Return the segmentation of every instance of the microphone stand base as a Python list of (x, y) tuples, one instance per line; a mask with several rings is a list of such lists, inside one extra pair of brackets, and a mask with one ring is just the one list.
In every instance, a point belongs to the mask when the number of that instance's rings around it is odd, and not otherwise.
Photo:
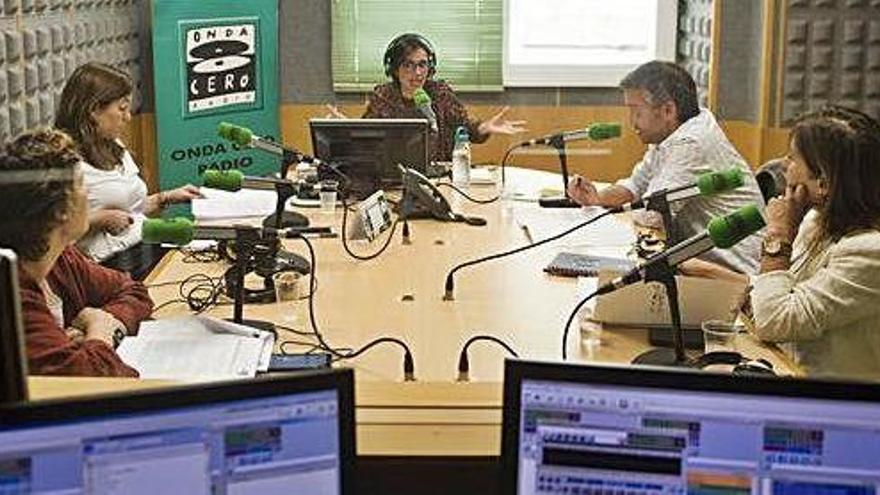
[(687, 359), (679, 361), (676, 356), (675, 350), (671, 348), (656, 348), (647, 351), (637, 356), (632, 360), (632, 364), (659, 366), (678, 367), (689, 367), (690, 363)]
[[(307, 217), (299, 213), (290, 211), (284, 211), (282, 214), (282, 219), (281, 228), (288, 228), (305, 227), (309, 225), (309, 221)], [(276, 224), (276, 215), (273, 213), (264, 219), (262, 224), (264, 228), (274, 228)]]
[(556, 197), (554, 198), (540, 198), (538, 202), (541, 207), (550, 208), (579, 208), (582, 206), (571, 199), (567, 197)]

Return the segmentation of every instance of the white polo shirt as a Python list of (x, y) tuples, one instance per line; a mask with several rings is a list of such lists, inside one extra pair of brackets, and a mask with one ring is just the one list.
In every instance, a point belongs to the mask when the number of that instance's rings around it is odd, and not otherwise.
[[(738, 189), (710, 197), (699, 197), (673, 204), (673, 227), (680, 240), (704, 232), (710, 219), (728, 214), (741, 207), (753, 203), (763, 210), (764, 202), (753, 173), (742, 157), (729, 141), (710, 111), (702, 108), (700, 113), (682, 124), (662, 142), (656, 145), (650, 145), (642, 160), (636, 164), (630, 177), (616, 182), (640, 198), (662, 189), (692, 184), (699, 175), (710, 172), (717, 172), (738, 166), (745, 174), (745, 184)], [(746, 274), (756, 273), (759, 265), (761, 239), (760, 235), (753, 235), (727, 250), (713, 249), (700, 257), (705, 260), (715, 262)]]

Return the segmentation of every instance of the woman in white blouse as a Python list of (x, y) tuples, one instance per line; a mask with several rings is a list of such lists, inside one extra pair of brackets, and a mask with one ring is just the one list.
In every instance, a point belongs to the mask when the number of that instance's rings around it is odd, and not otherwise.
[(63, 90), (55, 124), (74, 138), (85, 161), (82, 166), (91, 210), (89, 232), (77, 243), (81, 250), (94, 259), (106, 265), (124, 270), (131, 269), (139, 263), (148, 248), (141, 244), (141, 226), (145, 217), (159, 214), (165, 205), (187, 201), (200, 196), (198, 188), (189, 184), (170, 191), (148, 194), (146, 185), (139, 175), (139, 169), (131, 155), (120, 140), (129, 128), (133, 85), (128, 75), (108, 65), (92, 62), (78, 67), (68, 80)]
[[(862, 379), (880, 380), (880, 123), (862, 113), (839, 107), (827, 107), (800, 118), (792, 130), (786, 170), (787, 190), (784, 195), (770, 200), (765, 211), (766, 227), (760, 274), (751, 279), (751, 331), (762, 340), (781, 343), (809, 374)], [(743, 279), (741, 275), (701, 261), (686, 263), (682, 271), (688, 274)]]

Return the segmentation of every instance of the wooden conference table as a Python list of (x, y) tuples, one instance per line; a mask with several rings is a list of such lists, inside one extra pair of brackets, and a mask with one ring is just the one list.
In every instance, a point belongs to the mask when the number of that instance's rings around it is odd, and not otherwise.
[[(356, 261), (345, 253), (339, 238), (313, 239), (317, 254), (316, 317), (324, 337), (332, 346), (356, 348), (382, 335), (403, 339), (414, 353), (416, 381), (403, 381), (402, 352), (398, 346), (382, 344), (343, 365), (356, 369), (357, 442), (360, 455), (493, 456), (500, 452), (502, 386), (504, 349), (486, 341), (470, 346), (470, 382), (457, 382), (457, 363), (462, 344), (474, 335), (487, 334), (502, 339), (526, 359), (561, 360), (562, 328), (577, 301), (576, 280), (549, 276), (541, 270), (567, 244), (565, 239), (520, 254), (461, 270), (456, 276), (455, 301), (442, 301), (447, 271), (460, 262), (523, 245), (529, 242), (514, 218), (523, 211), (540, 209), (534, 202), (506, 200), (482, 206), (463, 200), (457, 193), (445, 190), (454, 210), (487, 219), (486, 227), (426, 220), (411, 221), (411, 244), (403, 245), (399, 227), (386, 252), (373, 261)], [(567, 345), (569, 360), (627, 363), (649, 347), (645, 329), (601, 329), (599, 346), (587, 346), (574, 323)], [(143, 387), (163, 385), (145, 380), (34, 378), (30, 381), (33, 398)], [(306, 301), (245, 306), (245, 318), (268, 320), (305, 331), (309, 329)], [(216, 263), (183, 263), (180, 252), (170, 252), (146, 281), (153, 286), (182, 279), (195, 272), (220, 276), (227, 266)], [(508, 180), (518, 191), (562, 186), (558, 175), (533, 170), (509, 169)], [(750, 341), (748, 356), (769, 358), (783, 374), (798, 372), (779, 350)], [(178, 297), (176, 284), (153, 287), (150, 292), (157, 305)], [(314, 225), (341, 224), (341, 208), (333, 215), (305, 211)], [(496, 186), (470, 186), (470, 194), (485, 198), (495, 194)], [(352, 249), (363, 254), (377, 250), (385, 236), (369, 245), (352, 244)], [(162, 309), (156, 317), (184, 314), (186, 306), (178, 304)], [(290, 251), (308, 256), (302, 241), (284, 241)], [(211, 309), (210, 315), (231, 316), (231, 305)], [(281, 330), (279, 340), (303, 338)]]

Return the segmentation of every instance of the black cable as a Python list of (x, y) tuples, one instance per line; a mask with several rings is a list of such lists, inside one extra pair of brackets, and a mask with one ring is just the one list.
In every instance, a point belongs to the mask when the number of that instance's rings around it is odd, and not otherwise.
[(217, 246), (203, 249), (194, 249), (180, 248), (179, 250), (183, 255), (182, 262), (187, 264), (194, 263), (211, 263), (221, 261), (223, 257)]
[[(172, 304), (185, 303), (189, 306), (190, 310), (200, 313), (217, 304), (220, 297), (221, 297), (224, 285), (222, 277), (212, 277), (206, 274), (198, 273), (178, 281), (160, 283), (149, 286), (152, 287), (157, 287), (165, 285), (178, 284), (178, 293), (179, 297), (165, 302), (153, 308), (151, 316), (155, 314), (162, 309)], [(189, 290), (186, 289), (190, 286)]]
[(600, 287), (595, 291), (584, 298), (577, 304), (571, 313), (565, 325), (562, 340), (562, 359), (567, 360), (566, 342), (568, 337), (569, 329), (572, 322), (583, 305), (594, 297), (614, 291), (618, 287), (614, 287), (611, 283), (607, 283)]
[[(214, 278), (204, 274), (194, 274), (184, 280), (179, 287), (179, 296), (186, 301), (191, 310), (197, 313), (201, 313), (213, 306), (218, 304), (219, 299), (223, 296), (225, 286), (224, 277)], [(188, 290), (185, 288), (190, 284), (195, 284)]]
[(504, 187), (506, 184), (506, 163), (509, 156), (513, 151), (522, 147), (523, 143), (518, 143), (508, 148), (505, 152), (501, 161), (501, 190), (504, 191)]
[(356, 351), (342, 352), (328, 344), (321, 333), (318, 327), (315, 315), (314, 300), (314, 291), (315, 287), (314, 280), (317, 265), (315, 252), (311, 242), (306, 238), (301, 235), (296, 236), (305, 242), (309, 252), (312, 269), (312, 275), (309, 293), (309, 318), (313, 333), (322, 349), (335, 357), (337, 361), (342, 360), (351, 359), (358, 356), (379, 343), (393, 343), (398, 345), (404, 349), (404, 378), (407, 382), (415, 380), (414, 361), (410, 350), (406, 343), (399, 339), (391, 337), (382, 337), (374, 340), (366, 344)]
[(469, 194), (453, 184), (448, 182), (437, 182), (436, 186), (443, 186), (448, 187), (462, 196), (466, 199), (474, 203), (479, 204), (490, 204), (498, 201), (502, 196), (499, 194), (487, 199), (481, 199), (475, 198), (469, 195)]
[(483, 340), (496, 343), (503, 347), (508, 353), (515, 357), (519, 357), (518, 353), (510, 346), (499, 338), (489, 335), (479, 335), (471, 337), (462, 347), (462, 350), (460, 351), (458, 367), (458, 381), (469, 381), (469, 367), (468, 348), (472, 343)]
[(394, 236), (399, 221), (399, 217), (392, 223), (389, 234), (385, 242), (377, 252), (367, 255), (360, 255), (353, 252), (347, 242), (347, 226), (348, 206), (345, 198), (343, 195), (343, 214), (341, 231), (342, 243), (345, 252), (350, 256), (355, 259), (363, 261), (368, 261), (376, 258), (379, 256), (386, 250)]
[(524, 246), (503, 252), (494, 254), (459, 264), (452, 268), (448, 274), (446, 279), (444, 300), (453, 300), (454, 283), (453, 278), (456, 272), (463, 268), (515, 254), (559, 239), (604, 217), (614, 213), (612, 210), (607, 210), (558, 234)]

